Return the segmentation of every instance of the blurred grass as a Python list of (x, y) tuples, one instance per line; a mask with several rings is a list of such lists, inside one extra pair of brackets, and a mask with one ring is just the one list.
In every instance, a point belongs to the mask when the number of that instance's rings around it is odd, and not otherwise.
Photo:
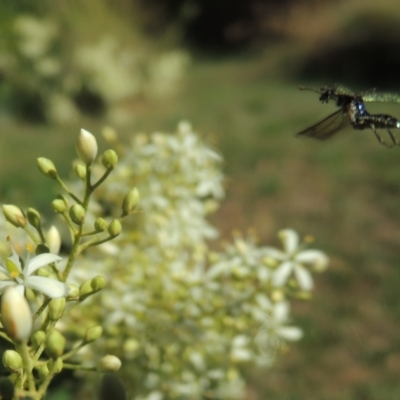
[[(123, 140), (128, 141), (131, 134), (141, 131), (174, 130), (180, 118), (188, 119), (224, 155), (229, 184), (226, 202), (212, 219), (226, 239), (234, 228), (246, 230), (249, 225), (257, 229), (263, 242), (276, 245), (276, 230), (289, 226), (316, 237), (315, 247), (326, 250), (332, 259), (331, 270), (317, 278), (315, 299), (309, 304), (297, 304), (294, 315), (305, 331), (304, 341), (294, 345), (290, 353), (284, 356), (272, 370), (247, 371), (252, 384), (248, 400), (330, 399), (398, 399), (400, 394), (398, 379), (400, 371), (400, 326), (399, 211), (400, 177), (398, 169), (400, 162), (399, 149), (388, 150), (377, 142), (372, 132), (347, 130), (331, 141), (322, 143), (294, 138), (294, 134), (334, 111), (334, 106), (319, 104), (316, 94), (297, 91), (296, 85), (308, 82), (288, 82), (278, 80), (269, 67), (269, 55), (267, 51), (262, 57), (241, 57), (213, 60), (196, 60), (190, 70), (186, 85), (178, 96), (168, 101), (150, 101), (128, 104), (137, 119), (131, 127), (120, 131)], [(64, 176), (68, 173), (70, 160), (75, 157), (74, 143), (79, 127), (58, 128), (17, 125), (9, 122), (3, 124), (3, 133), (0, 137), (0, 152), (3, 167), (0, 173), (1, 200), (46, 209), (54, 195), (52, 182), (44, 178), (37, 169), (35, 159), (40, 156), (51, 158)], [(81, 125), (95, 134), (99, 134), (102, 124), (82, 120)], [(383, 105), (384, 112), (400, 117), (400, 105)], [(368, 106), (369, 111), (381, 111)]]

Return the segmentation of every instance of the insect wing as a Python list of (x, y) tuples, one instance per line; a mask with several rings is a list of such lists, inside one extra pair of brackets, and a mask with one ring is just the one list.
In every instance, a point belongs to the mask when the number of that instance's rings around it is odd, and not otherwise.
[(330, 115), (323, 120), (316, 124), (298, 133), (296, 136), (304, 136), (309, 137), (320, 140), (325, 140), (329, 138), (346, 126), (350, 124), (347, 112), (343, 108)]

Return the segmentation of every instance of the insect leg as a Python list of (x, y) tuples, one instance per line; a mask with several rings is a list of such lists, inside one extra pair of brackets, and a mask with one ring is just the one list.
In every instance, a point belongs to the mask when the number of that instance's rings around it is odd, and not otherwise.
[[(395, 146), (395, 145), (388, 143), (381, 138), (383, 137), (380, 136), (375, 128), (375, 127), (372, 123), (371, 128), (380, 144), (384, 145), (386, 147), (391, 148)], [(392, 138), (392, 135), (391, 136)]]
[(398, 141), (397, 142), (397, 138), (394, 135), (390, 130), (391, 129), (387, 129), (388, 132), (391, 139), (393, 143), (393, 146), (398, 146), (400, 145)]

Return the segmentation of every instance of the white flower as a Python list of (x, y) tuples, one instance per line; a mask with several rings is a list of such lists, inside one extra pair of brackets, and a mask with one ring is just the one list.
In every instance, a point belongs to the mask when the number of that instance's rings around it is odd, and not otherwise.
[(0, 272), (4, 274), (8, 279), (0, 280), (0, 294), (8, 287), (13, 286), (23, 295), (26, 287), (40, 292), (51, 298), (56, 298), (68, 296), (69, 289), (66, 284), (55, 279), (48, 277), (36, 276), (34, 274), (38, 269), (54, 262), (62, 261), (62, 258), (56, 255), (48, 253), (44, 253), (36, 256), (31, 259), (27, 258), (23, 267), (13, 245), (11, 243), (12, 255), (5, 262), (6, 267), (0, 265)]
[(273, 248), (265, 248), (265, 255), (279, 262), (279, 264), (272, 276), (272, 284), (277, 287), (283, 286), (288, 280), (293, 273), (301, 289), (308, 291), (313, 288), (313, 280), (310, 272), (307, 266), (317, 270), (323, 270), (328, 264), (328, 258), (323, 252), (316, 250), (305, 250), (301, 251), (301, 245), (299, 245), (299, 236), (294, 230), (286, 229), (279, 232), (279, 236), (282, 242), (284, 251)]
[(282, 301), (274, 305), (271, 314), (265, 322), (255, 338), (255, 341), (261, 352), (267, 359), (267, 361), (272, 362), (276, 356), (276, 352), (281, 349), (285, 341), (296, 341), (302, 338), (303, 333), (300, 328), (293, 326), (289, 326), (287, 325), (289, 313), (289, 306), (288, 302)]

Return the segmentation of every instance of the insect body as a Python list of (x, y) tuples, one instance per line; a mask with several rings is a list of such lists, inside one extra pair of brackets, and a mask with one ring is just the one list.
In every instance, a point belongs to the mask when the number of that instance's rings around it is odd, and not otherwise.
[[(340, 109), (323, 120), (316, 124), (298, 133), (297, 135), (310, 137), (321, 140), (328, 139), (346, 126), (350, 125), (357, 130), (372, 129), (379, 142), (386, 147), (392, 147), (399, 146), (400, 144), (390, 130), (390, 128), (400, 128), (400, 121), (391, 116), (383, 114), (368, 114), (364, 103), (370, 101), (383, 101), (400, 102), (400, 95), (387, 93), (367, 92), (357, 95), (348, 89), (341, 86), (330, 87), (328, 86), (319, 90), (302, 87), (298, 89), (314, 91), (319, 94), (319, 98), (322, 103), (327, 103), (332, 99)], [(388, 143), (378, 134), (377, 129), (386, 129), (392, 142)]]

